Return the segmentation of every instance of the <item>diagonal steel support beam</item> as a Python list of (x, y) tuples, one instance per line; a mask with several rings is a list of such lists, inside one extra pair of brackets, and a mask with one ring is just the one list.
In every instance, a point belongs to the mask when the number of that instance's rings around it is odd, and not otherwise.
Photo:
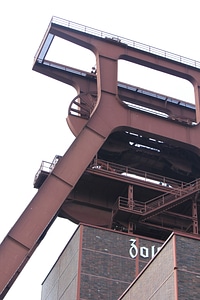
[(104, 135), (100, 132), (85, 127), (81, 133), (74, 142), (57, 165), (23, 213), (3, 241), (0, 247), (0, 268), (1, 272), (0, 289), (1, 294), (0, 299), (3, 299), (6, 294), (24, 266), (45, 235), (45, 233), (55, 218), (61, 206), (96, 153), (103, 143), (108, 133)]
[(70, 28), (52, 21), (49, 26), (43, 41), (36, 56), (33, 69), (61, 81), (74, 86), (79, 92), (82, 90), (87, 91), (91, 89), (90, 81), (81, 80), (75, 75), (71, 77), (65, 74), (44, 66), (46, 55), (55, 35), (57, 36), (93, 51), (96, 56), (97, 66), (97, 80), (92, 83), (92, 88), (97, 89), (97, 104), (89, 120), (83, 123), (83, 127), (78, 129), (78, 133), (76, 139), (44, 183), (16, 223), (4, 239), (0, 247), (0, 268), (1, 272), (0, 289), (0, 299), (3, 299), (9, 289), (44, 236), (56, 217), (62, 205), (95, 155), (108, 137), (114, 130), (128, 128), (132, 128), (142, 132), (148, 132), (153, 135), (185, 146), (198, 152), (200, 148), (199, 131), (199, 124), (194, 127), (189, 127), (159, 119), (154, 116), (125, 108), (118, 96), (117, 77), (117, 63), (118, 59), (123, 59), (164, 72), (187, 79), (194, 85), (196, 106), (196, 122), (199, 123), (200, 119), (200, 93), (199, 89), (200, 83), (200, 72), (193, 67), (170, 60), (165, 57), (159, 57), (141, 50), (133, 48), (125, 43), (116, 42), (106, 36), (102, 38), (94, 35), (94, 31), (89, 33)]

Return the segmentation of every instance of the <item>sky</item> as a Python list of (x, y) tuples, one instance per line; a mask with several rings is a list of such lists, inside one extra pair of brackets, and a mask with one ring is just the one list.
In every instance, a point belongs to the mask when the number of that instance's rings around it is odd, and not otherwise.
[[(88, 0), (58, 1), (47, 0), (39, 1), (11, 0), (9, 1), (1, 1), (0, 6), (1, 16), (0, 20), (1, 40), (0, 54), (1, 60), (0, 109), (1, 143), (0, 152), (1, 162), (0, 237), (1, 241), (17, 220), (37, 191), (33, 187), (34, 177), (42, 161), (51, 161), (56, 154), (63, 155), (73, 141), (74, 137), (67, 125), (66, 120), (69, 104), (76, 95), (76, 91), (72, 87), (56, 81), (32, 70), (34, 56), (41, 42), (52, 16), (56, 16), (124, 37), (174, 53), (196, 60), (200, 62), (199, 24), (199, 0), (184, 1), (180, 0), (126, 0), (122, 2), (102, 0), (98, 2)], [(7, 300), (39, 300), (41, 296), (41, 284), (75, 230), (77, 226), (69, 221), (57, 218), (46, 236), (29, 261), (5, 298)], [(172, 93), (175, 98), (182, 98), (186, 101), (193, 101), (190, 84), (182, 82), (173, 86), (169, 77), (163, 77), (162, 82), (158, 81), (158, 77), (154, 77), (147, 73), (138, 72), (134, 84), (154, 90), (154, 87), (159, 88), (159, 92)], [(86, 59), (77, 59), (82, 56), (66, 47), (62, 54), (64, 61), (68, 61), (78, 68), (88, 68), (91, 60), (87, 59), (87, 65), (83, 65)], [(121, 77), (128, 81), (133, 77), (128, 65), (123, 65), (121, 70), (125, 74)], [(60, 47), (52, 55), (59, 55)], [(92, 55), (91, 64), (94, 59)], [(171, 90), (167, 91), (171, 85)]]

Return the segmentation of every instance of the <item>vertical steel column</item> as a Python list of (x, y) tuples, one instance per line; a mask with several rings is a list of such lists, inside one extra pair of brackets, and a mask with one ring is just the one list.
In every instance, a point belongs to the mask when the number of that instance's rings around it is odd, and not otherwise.
[(128, 207), (132, 209), (134, 205), (133, 194), (133, 185), (129, 185), (128, 188)]
[(197, 193), (193, 199), (192, 206), (192, 210), (193, 226), (193, 234), (198, 234), (198, 221), (197, 206), (197, 201), (199, 193)]
[[(128, 188), (128, 207), (131, 209), (133, 209), (134, 205), (133, 194), (133, 185), (129, 185)], [(128, 225), (128, 232), (131, 233), (133, 232), (134, 225), (133, 222), (129, 222)]]

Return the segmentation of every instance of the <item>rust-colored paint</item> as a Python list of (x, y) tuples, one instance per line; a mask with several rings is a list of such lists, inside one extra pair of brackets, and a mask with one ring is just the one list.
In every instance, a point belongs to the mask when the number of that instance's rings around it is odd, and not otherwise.
[[(76, 103), (79, 108), (74, 115), (71, 104), (67, 121), (72, 131), (76, 135), (76, 139), (42, 185), (33, 199), (5, 238), (0, 247), (0, 267), (1, 271), (0, 288), (1, 293), (0, 300), (4, 297), (40, 242), (58, 214), (71, 219), (90, 223), (101, 222), (100, 226), (112, 226), (113, 206), (121, 195), (109, 194), (105, 193), (101, 199), (96, 196), (90, 202), (82, 189), (81, 182), (88, 167), (100, 149), (108, 148), (115, 152), (117, 147), (111, 145), (114, 139), (109, 138), (115, 132), (127, 130), (137, 132), (138, 136), (151, 137), (165, 142), (170, 147), (184, 150), (186, 154), (199, 155), (200, 143), (199, 137), (200, 104), (200, 96), (198, 86), (200, 86), (200, 70), (194, 66), (171, 60), (169, 58), (140, 50), (118, 40), (105, 37), (98, 37), (90, 33), (72, 29), (66, 24), (59, 25), (53, 19), (49, 27), (43, 42), (36, 56), (33, 68), (36, 71), (75, 87), (79, 96), (78, 99), (73, 99), (72, 103)], [(154, 97), (142, 95), (122, 88), (117, 81), (117, 59), (123, 59), (189, 80), (194, 85), (196, 110), (168, 103), (167, 106)], [(172, 231), (176, 223), (176, 217), (184, 220), (183, 224), (190, 218), (179, 211), (170, 211), (171, 208), (179, 205), (199, 193), (198, 180), (196, 188), (187, 193), (183, 186), (179, 186), (179, 189), (173, 189), (169, 192), (174, 198), (155, 211), (146, 211), (146, 215), (141, 211), (131, 211), (126, 208), (119, 208), (116, 212), (123, 226), (127, 226), (127, 220), (135, 225), (133, 230), (147, 231), (149, 235), (158, 228), (160, 233)], [(97, 74), (82, 73), (81, 70), (66, 69), (45, 60), (42, 49), (47, 41), (48, 33), (57, 36), (91, 50), (96, 55), (97, 69)], [(121, 175), (108, 169), (98, 173), (91, 167), (90, 178), (95, 181), (98, 175), (97, 186), (101, 180), (103, 185), (101, 190), (107, 191), (109, 177), (114, 187), (121, 185), (121, 189), (128, 191), (128, 185), (133, 184), (138, 188), (134, 190), (134, 197), (138, 194), (141, 198), (146, 196), (139, 187), (148, 188), (148, 192), (155, 196), (167, 187), (159, 187), (148, 182), (141, 183), (137, 180), (119, 177)], [(125, 97), (131, 103), (143, 105), (150, 109), (154, 109), (168, 114), (168, 119), (162, 118), (139, 110), (131, 109), (124, 101)], [(145, 151), (140, 152), (145, 164), (151, 169), (150, 158), (145, 162)], [(77, 200), (77, 196), (74, 192), (79, 186), (82, 193), (82, 199)], [(163, 228), (154, 215), (160, 215), (165, 224)], [(85, 207), (85, 215), (75, 208)], [(173, 164), (171, 156), (168, 162)], [(183, 162), (179, 163), (183, 170)], [(158, 167), (160, 173), (163, 167)], [(146, 201), (142, 208), (146, 207)], [(113, 188), (113, 193), (117, 190)], [(72, 200), (72, 204), (68, 200)], [(141, 222), (137, 221), (141, 218)]]

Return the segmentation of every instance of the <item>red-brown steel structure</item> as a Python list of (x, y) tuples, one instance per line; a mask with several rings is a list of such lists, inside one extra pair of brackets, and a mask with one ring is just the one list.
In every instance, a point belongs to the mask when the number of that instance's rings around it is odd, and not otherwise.
[[(200, 105), (200, 63), (180, 56), (65, 20), (54, 18), (51, 21), (34, 61), (33, 70), (73, 86), (77, 91), (77, 96), (70, 105), (67, 121), (76, 138), (65, 154), (57, 159), (56, 164), (49, 164), (48, 173), (41, 168), (35, 179), (34, 184), (38, 192), (0, 245), (0, 261), (1, 277), (0, 282), (1, 298), (2, 300), (57, 216), (67, 218), (77, 223), (82, 222), (164, 239), (175, 229), (195, 234), (199, 233), (198, 197), (200, 188), (200, 141), (199, 137)], [(194, 88), (195, 105), (191, 104), (117, 81), (118, 63), (119, 58), (128, 61), (185, 79), (191, 82)], [(96, 55), (96, 67), (95, 72), (90, 73), (44, 59), (55, 36), (91, 50)]]

